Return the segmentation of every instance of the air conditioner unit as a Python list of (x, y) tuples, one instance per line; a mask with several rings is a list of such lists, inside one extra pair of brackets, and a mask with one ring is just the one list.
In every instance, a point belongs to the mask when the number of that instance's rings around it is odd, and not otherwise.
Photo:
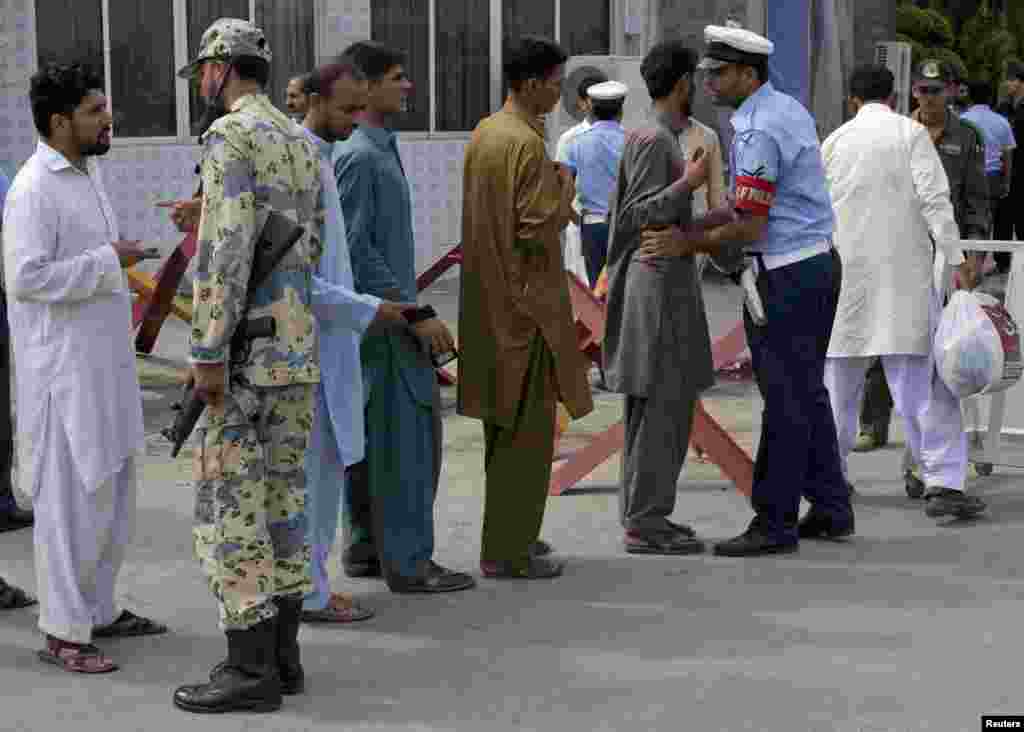
[(587, 76), (597, 72), (604, 74), (608, 79), (623, 82), (629, 90), (624, 107), (623, 124), (627, 129), (639, 126), (647, 120), (651, 107), (651, 101), (640, 71), (642, 59), (638, 57), (614, 56), (573, 56), (566, 62), (561, 101), (545, 120), (549, 154), (554, 155), (559, 137), (568, 129), (582, 120), (576, 104), (579, 83)]
[(912, 59), (912, 48), (910, 44), (902, 42), (878, 42), (875, 47), (875, 60), (877, 64), (885, 65), (893, 74), (895, 78), (895, 92), (897, 96), (896, 111), (907, 116), (910, 111)]

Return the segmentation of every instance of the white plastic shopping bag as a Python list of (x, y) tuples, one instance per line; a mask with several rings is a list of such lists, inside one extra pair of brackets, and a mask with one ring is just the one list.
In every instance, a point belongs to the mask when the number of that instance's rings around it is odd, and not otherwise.
[(977, 394), (998, 392), (1007, 389), (1019, 380), (1024, 369), (1019, 333), (1012, 317), (999, 301), (988, 295), (960, 290), (953, 293), (942, 314), (934, 339), (933, 352), (939, 376), (954, 395), (961, 398)]

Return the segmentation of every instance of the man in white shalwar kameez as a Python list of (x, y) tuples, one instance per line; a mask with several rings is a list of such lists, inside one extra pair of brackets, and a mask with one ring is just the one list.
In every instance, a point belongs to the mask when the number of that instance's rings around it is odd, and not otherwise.
[(163, 633), (167, 627), (118, 607), (114, 588), (125, 550), (132, 537), (136, 496), (136, 456), (144, 447), (140, 392), (131, 337), (131, 303), (121, 266), (131, 266), (143, 253), (137, 243), (121, 240), (95, 157), (109, 151), (112, 119), (101, 79), (83, 66), (49, 66), (31, 78), (30, 100), (40, 142), (13, 182), (4, 211), (3, 234), (4, 270), (15, 364), (21, 465), (36, 515), (34, 533), (40, 613), (38, 625), (47, 640), (39, 658), (73, 672), (100, 673), (115, 670), (118, 666), (90, 642), (95, 638)]
[(936, 374), (932, 357), (932, 340), (948, 278), (943, 276), (947, 263), (960, 268), (961, 282), (974, 282), (974, 267), (955, 243), (959, 240), (948, 180), (938, 153), (925, 126), (893, 112), (894, 78), (883, 65), (858, 68), (851, 80), (851, 104), (857, 116), (834, 132), (821, 147), (837, 221), (835, 244), (842, 258), (844, 275), (826, 363), (825, 382), (831, 398), (844, 472), (849, 480), (847, 461), (855, 441), (866, 372), (873, 358), (880, 355), (898, 412), (904, 417), (910, 450), (923, 469), (929, 517), (970, 517), (985, 509), (982, 500), (965, 494), (967, 455), (959, 402)]

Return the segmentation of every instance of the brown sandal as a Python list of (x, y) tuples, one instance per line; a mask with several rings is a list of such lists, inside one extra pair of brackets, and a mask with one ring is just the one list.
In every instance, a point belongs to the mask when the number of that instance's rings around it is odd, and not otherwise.
[(361, 606), (349, 596), (341, 594), (332, 594), (326, 607), (320, 610), (303, 610), (301, 616), (302, 623), (350, 623), (363, 621), (374, 617), (375, 613), (372, 609)]
[(71, 643), (47, 636), (47, 645), (45, 649), (38, 651), (38, 658), (44, 662), (56, 665), (69, 672), (88, 674), (98, 674), (111, 672), (116, 670), (120, 667), (111, 659), (102, 653), (100, 649), (91, 644), (81, 644)]

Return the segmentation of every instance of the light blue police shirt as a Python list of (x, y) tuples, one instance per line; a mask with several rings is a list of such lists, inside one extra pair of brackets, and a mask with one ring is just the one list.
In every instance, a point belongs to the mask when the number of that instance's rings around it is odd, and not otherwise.
[(600, 120), (593, 123), (590, 128), (576, 135), (569, 143), (564, 162), (576, 172), (576, 186), (581, 208), (584, 212), (608, 216), (610, 203), (616, 187), (618, 170), (624, 147), (624, 130), (621, 122)]
[(1003, 116), (996, 113), (987, 105), (979, 104), (971, 106), (961, 117), (972, 123), (982, 131), (985, 144), (985, 170), (987, 175), (998, 174), (1002, 172), (1002, 149), (1017, 147), (1011, 125)]
[(735, 132), (730, 152), (730, 178), (738, 210), (769, 217), (766, 232), (762, 239), (747, 248), (751, 251), (773, 255), (785, 254), (825, 241), (831, 241), (834, 227), (834, 217), (831, 200), (827, 190), (816, 126), (809, 112), (794, 98), (775, 90), (770, 83), (765, 83), (733, 113), (731, 120)]

